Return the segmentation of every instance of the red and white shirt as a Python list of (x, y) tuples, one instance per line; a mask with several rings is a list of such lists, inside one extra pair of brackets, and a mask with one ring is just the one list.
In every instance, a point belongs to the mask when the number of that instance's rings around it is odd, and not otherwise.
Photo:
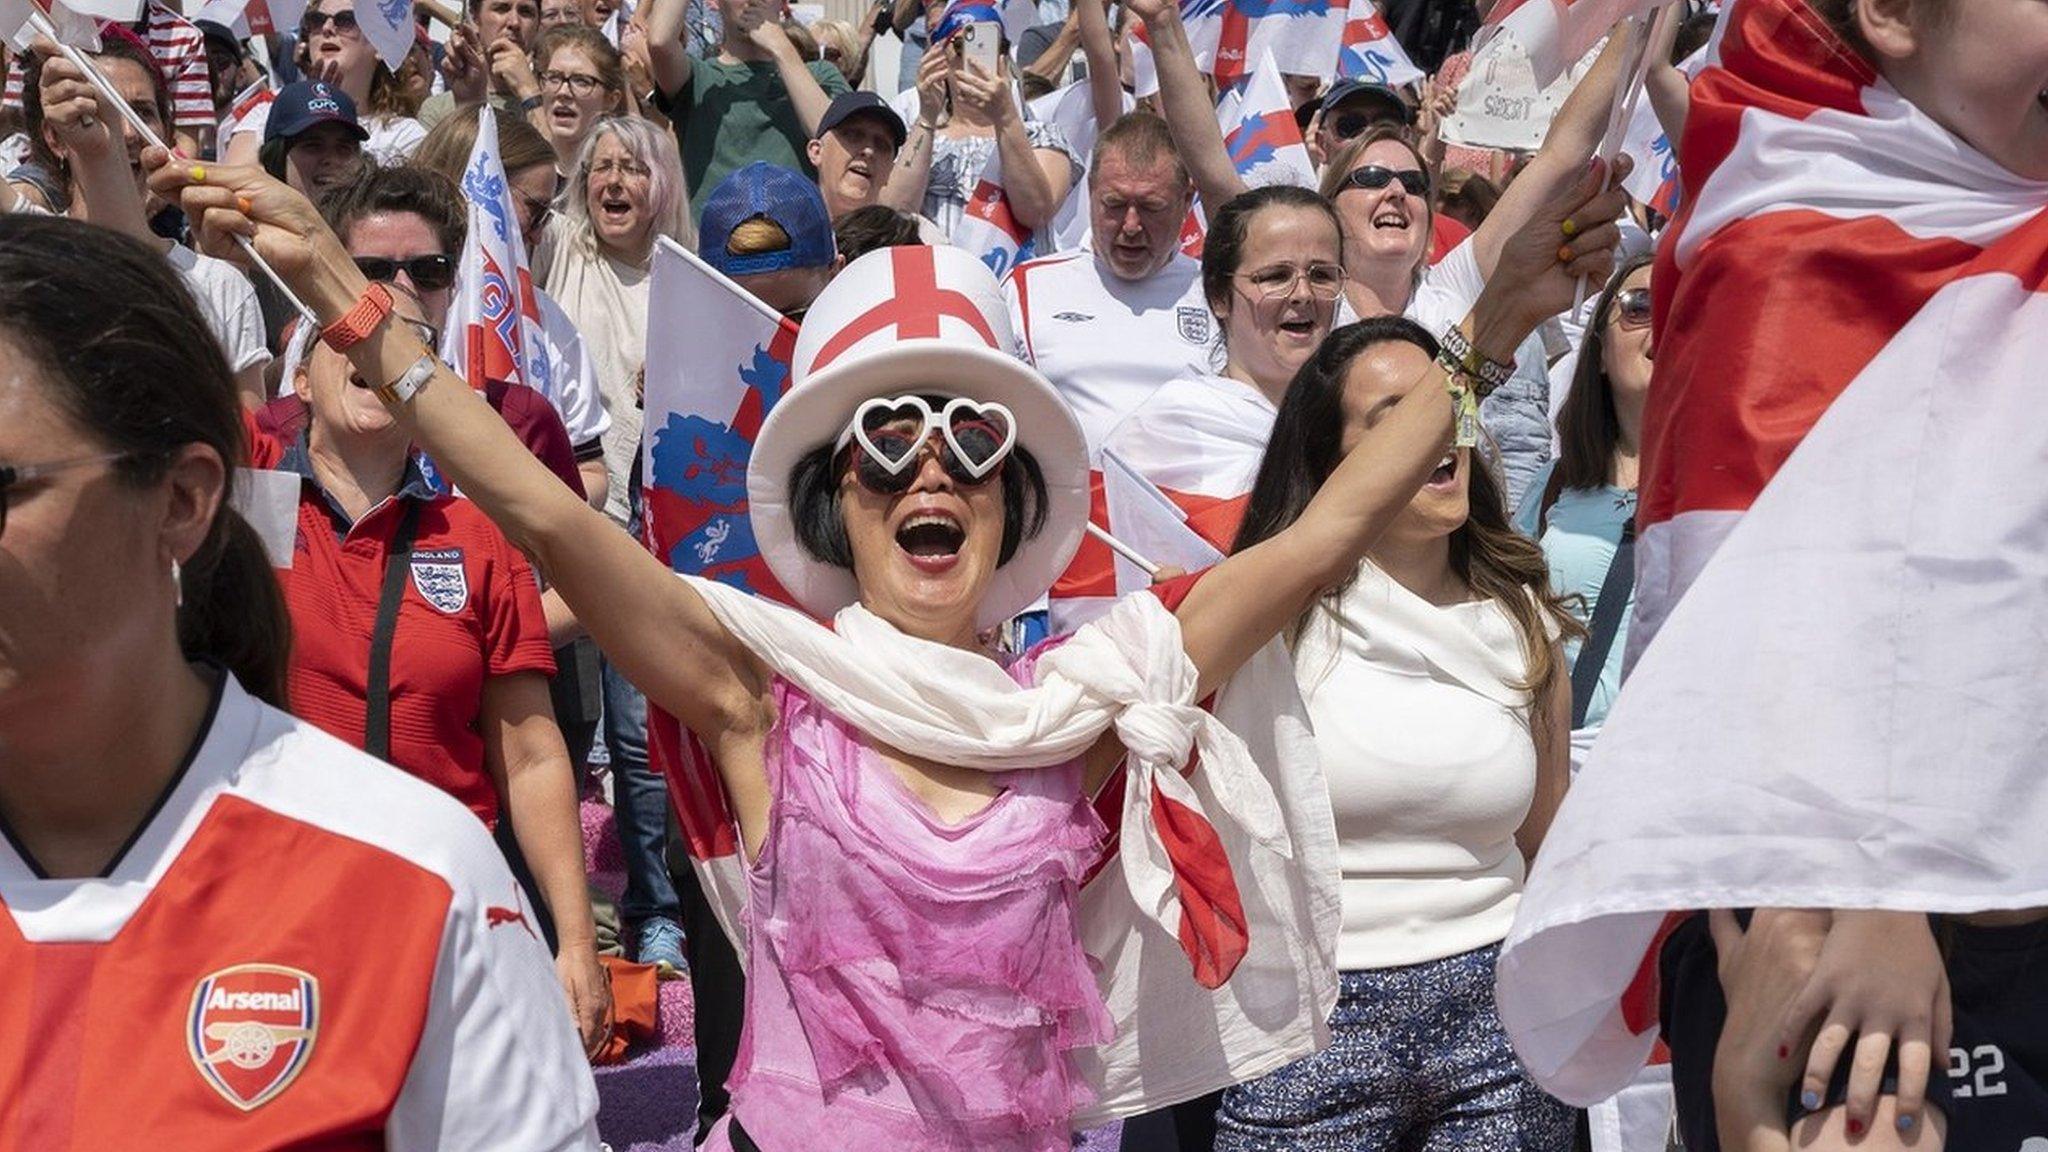
[[(485, 824), (495, 825), (501, 802), (486, 766), (481, 701), (487, 679), (523, 672), (551, 676), (556, 672), (537, 585), (529, 565), (492, 522), (465, 499), (438, 496), (422, 506), (402, 589), (390, 658), (390, 762), (461, 800)], [(294, 711), (357, 748), (364, 744), (370, 651), (386, 565), (406, 503), (418, 495), (387, 499), (350, 526), (339, 517), (316, 482), (303, 481), (293, 566), (279, 571), (294, 628), (289, 688)], [(287, 452), (283, 467), (293, 470), (296, 453)]]
[[(1134, 283), (1117, 278), (1089, 251), (1081, 250), (1019, 264), (1004, 283), (1022, 356), (1042, 373), (1071, 407), (1082, 427), (1091, 454), (1091, 519), (1107, 522), (1098, 460), (1102, 444), (1112, 429), (1162, 385), (1173, 379), (1207, 375), (1219, 328), (1202, 292), (1200, 262), (1178, 253), (1158, 273)], [(1091, 602), (1098, 611), (1115, 596), (1112, 553), (1093, 537), (1085, 537), (1069, 569), (1053, 587), (1055, 630), (1061, 630), (1060, 602)]]
[[(145, 9), (146, 27), (141, 32), (170, 90), (172, 107), (164, 111), (176, 129), (187, 131), (213, 128), (216, 122), (204, 36), (194, 24), (157, 0), (150, 0)], [(24, 75), (18, 54), (9, 64), (3, 102), (6, 108), (21, 108), (24, 95)]]
[(439, 1152), (559, 1152), (596, 1149), (594, 1084), (531, 913), (488, 833), (446, 796), (254, 699), (224, 674), (209, 719), (156, 811), (101, 878), (47, 879), (10, 836), (0, 839), (0, 1036), (0, 1147), (48, 1152), (112, 1149), (435, 1149)]

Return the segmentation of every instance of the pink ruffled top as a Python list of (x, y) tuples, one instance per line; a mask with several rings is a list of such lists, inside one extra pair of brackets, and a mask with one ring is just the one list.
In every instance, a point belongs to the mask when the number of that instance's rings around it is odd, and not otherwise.
[[(1080, 762), (995, 776), (1000, 792), (985, 808), (960, 824), (942, 824), (846, 723), (784, 680), (773, 688), (779, 719), (768, 743), (767, 771), (773, 799), (768, 835), (748, 876), (746, 1021), (730, 1086), (734, 1113), (763, 1149), (829, 1148), (1068, 1152), (1072, 1113), (1092, 1099), (1067, 1054), (1109, 1040), (1113, 1025), (1078, 938), (1077, 905), (1080, 882), (1101, 853), (1107, 831), (1082, 794)], [(1010, 668), (1022, 682), (1035, 662), (1027, 657)]]

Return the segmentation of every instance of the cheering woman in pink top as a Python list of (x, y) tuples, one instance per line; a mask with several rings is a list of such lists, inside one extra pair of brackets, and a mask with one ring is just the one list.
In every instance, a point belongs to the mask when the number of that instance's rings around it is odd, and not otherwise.
[[(1008, 316), (994, 278), (958, 249), (895, 248), (856, 260), (812, 305), (796, 347), (793, 386), (762, 423), (747, 469), (753, 542), (803, 614), (719, 584), (675, 577), (510, 443), (502, 422), (388, 311), (302, 198), (251, 169), (193, 167), (156, 154), (152, 186), (180, 201), (217, 251), (232, 252), (226, 233), (245, 233), (321, 316), (325, 331), (436, 461), (541, 566), (612, 660), (710, 749), (744, 853), (734, 908), (751, 979), (731, 1115), (712, 1136), (713, 1149), (896, 1148), (1065, 1152), (1074, 1125), (1165, 1104), (1258, 1074), (1321, 1044), (1334, 992), (1335, 840), (1295, 698), (1261, 689), (1273, 637), (1323, 589), (1348, 575), (1451, 443), (1454, 405), (1544, 318), (1567, 305), (1576, 276), (1605, 274), (1621, 195), (1597, 195), (1597, 170), (1556, 189), (1462, 326), (1469, 354), (1446, 357), (1411, 382), (1290, 528), (1161, 596), (1135, 596), (1081, 631), (1007, 663), (985, 637), (1046, 590), (1085, 529), (1087, 453), (1078, 427), (1044, 379), (1010, 356)], [(1098, 809), (1116, 814), (1118, 850), (1108, 857)], [(1222, 689), (1213, 714), (1193, 706)]]

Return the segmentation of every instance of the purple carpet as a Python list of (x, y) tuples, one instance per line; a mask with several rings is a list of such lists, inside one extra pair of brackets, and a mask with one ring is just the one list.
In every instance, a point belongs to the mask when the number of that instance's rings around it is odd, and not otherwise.
[[(685, 981), (672, 981), (662, 984), (659, 1006), (660, 1043), (636, 1052), (623, 1064), (595, 1070), (600, 1102), (598, 1122), (601, 1138), (616, 1152), (686, 1152), (691, 1147), (698, 1093), (691, 1036), (692, 1010)], [(581, 812), (586, 855), (593, 883), (616, 899), (624, 888), (623, 859), (615, 834), (610, 807), (597, 800), (585, 800)], [(1077, 1135), (1076, 1148), (1092, 1152), (1114, 1152), (1120, 1124)]]

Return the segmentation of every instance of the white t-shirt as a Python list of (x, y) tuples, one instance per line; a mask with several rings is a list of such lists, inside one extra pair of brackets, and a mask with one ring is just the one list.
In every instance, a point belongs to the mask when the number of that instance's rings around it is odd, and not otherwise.
[(1504, 940), (1519, 901), (1526, 866), (1514, 838), (1533, 801), (1537, 768), (1527, 692), (1511, 686), (1527, 672), (1518, 632), (1508, 613), (1492, 600), (1438, 607), (1415, 595), (1367, 562), (1332, 611), (1319, 605), (1297, 647), (1296, 668), (1330, 793), (1339, 844), (1342, 920), (1336, 960), (1341, 971), (1384, 968), (1442, 959)]
[(1075, 251), (1020, 264), (1005, 281), (1005, 292), (1023, 356), (1051, 382), (1080, 421), (1094, 463), (1109, 432), (1159, 387), (1173, 379), (1207, 376), (1211, 369), (1210, 353), (1219, 329), (1203, 295), (1199, 263), (1178, 252), (1157, 274), (1133, 283), (1114, 276), (1090, 251)]
[(172, 244), (165, 257), (192, 294), (234, 372), (267, 364), (272, 357), (265, 340), (261, 311), (255, 291), (241, 272), (227, 262), (197, 253), (185, 246)]
[[(369, 135), (362, 149), (383, 167), (406, 163), (428, 132), (425, 126), (411, 117), (372, 115), (360, 118), (360, 123)], [(250, 112), (246, 118), (233, 122), (232, 135), (254, 133), (260, 141), (266, 128), (272, 105), (266, 102)]]
[(546, 395), (560, 416), (573, 446), (579, 449), (603, 436), (612, 424), (599, 389), (596, 371), (580, 330), (558, 303), (536, 287), (535, 292), (548, 357), (550, 389)]

